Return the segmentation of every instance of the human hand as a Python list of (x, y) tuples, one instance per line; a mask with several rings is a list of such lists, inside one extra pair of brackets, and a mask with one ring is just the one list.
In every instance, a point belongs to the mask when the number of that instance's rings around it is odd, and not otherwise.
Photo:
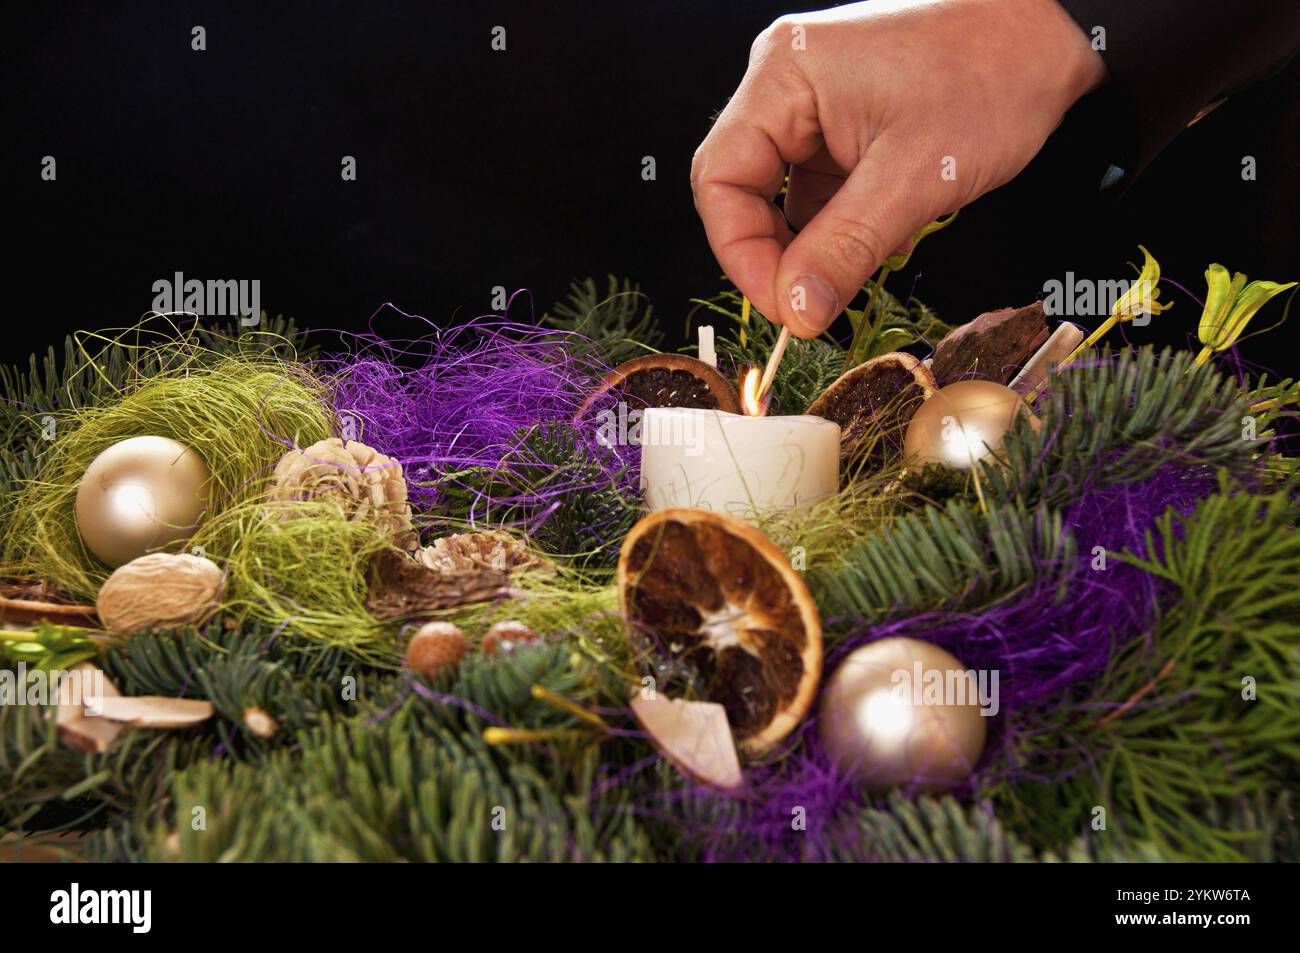
[[(782, 17), (756, 38), (742, 83), (694, 156), (691, 178), (696, 204), (714, 253), (727, 275), (761, 312), (803, 338), (823, 332), (887, 256), (904, 247), (923, 225), (968, 203), (1016, 176), (1032, 158), (1072, 104), (1104, 79), (1105, 66), (1081, 29), (1054, 0), (874, 0), (821, 12)], [(789, 174), (783, 213), (773, 202)]]

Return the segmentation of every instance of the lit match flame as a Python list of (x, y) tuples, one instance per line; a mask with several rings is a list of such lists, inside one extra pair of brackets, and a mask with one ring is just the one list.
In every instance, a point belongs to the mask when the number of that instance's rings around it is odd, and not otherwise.
[(765, 408), (760, 400), (759, 389), (761, 376), (759, 368), (751, 367), (746, 372), (742, 380), (741, 395), (741, 404), (744, 415), (757, 417), (765, 415)]

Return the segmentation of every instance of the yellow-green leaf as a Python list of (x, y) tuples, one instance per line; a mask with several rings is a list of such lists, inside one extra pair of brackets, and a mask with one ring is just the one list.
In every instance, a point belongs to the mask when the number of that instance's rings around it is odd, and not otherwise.
[(930, 222), (921, 228), (912, 238), (911, 242), (912, 248), (906, 252), (887, 257), (883, 263), (883, 268), (895, 273), (906, 266), (916, 247), (924, 237), (942, 229), (954, 221), (958, 213), (954, 212), (947, 217)]
[(1221, 350), (1233, 344), (1253, 317), (1271, 298), (1284, 291), (1295, 286), (1296, 282), (1281, 284), (1269, 281), (1252, 281), (1239, 294), (1229, 316), (1222, 342), (1216, 345), (1216, 350)]
[(902, 328), (892, 327), (883, 330), (872, 343), (867, 359), (873, 358), (882, 354), (894, 352), (914, 343), (918, 340), (917, 336), (912, 332)]

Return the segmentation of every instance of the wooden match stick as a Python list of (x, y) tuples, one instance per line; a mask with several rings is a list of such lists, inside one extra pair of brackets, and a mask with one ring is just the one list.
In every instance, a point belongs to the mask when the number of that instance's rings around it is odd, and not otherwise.
[(761, 408), (763, 399), (774, 379), (776, 372), (790, 339), (790, 331), (788, 327), (783, 327), (761, 377), (756, 397)]

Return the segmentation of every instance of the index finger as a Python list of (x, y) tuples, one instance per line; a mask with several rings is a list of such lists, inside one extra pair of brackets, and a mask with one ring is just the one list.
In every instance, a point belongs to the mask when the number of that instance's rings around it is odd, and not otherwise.
[(692, 170), (692, 185), (696, 207), (715, 257), (731, 281), (765, 316), (778, 314), (772, 292), (783, 248), (793, 239), (788, 224), (773, 201), (784, 183), (786, 166), (774, 141), (766, 133), (737, 117), (729, 117), (730, 105), (696, 152)]

